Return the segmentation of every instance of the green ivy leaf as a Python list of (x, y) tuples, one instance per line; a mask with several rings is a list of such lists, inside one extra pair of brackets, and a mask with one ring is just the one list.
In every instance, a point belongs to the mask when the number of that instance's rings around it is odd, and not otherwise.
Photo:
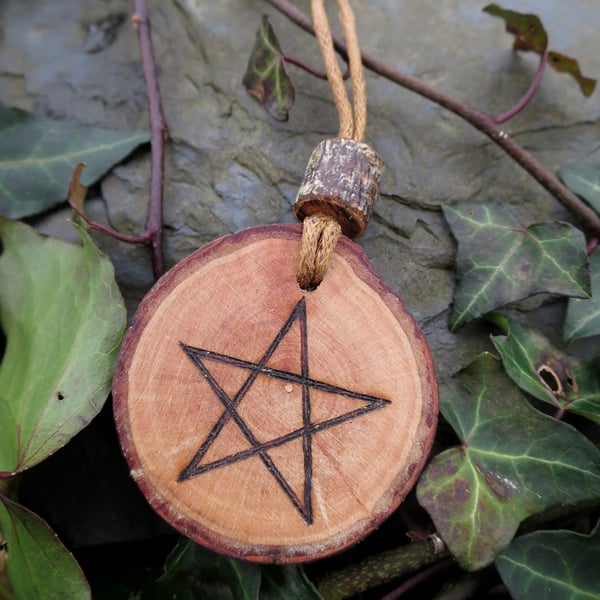
[(499, 201), (491, 200), (484, 203), (466, 201), (442, 206), (444, 215), (458, 243), (456, 263), (458, 282), (451, 321), (451, 330), (455, 330), (468, 321), (506, 304), (543, 292), (578, 297), (589, 298), (590, 287), (584, 234), (568, 223), (548, 222), (524, 227), (510, 208)]
[[(567, 343), (580, 338), (588, 337), (600, 334), (600, 250), (597, 250), (590, 255), (590, 269), (592, 293), (592, 300), (569, 299), (566, 318), (564, 323), (563, 338)], [(600, 215), (600, 164), (582, 164), (565, 165), (557, 170), (557, 175), (570, 190), (579, 196), (591, 206)]]
[(262, 568), (262, 582), (260, 596), (260, 600), (321, 600), (321, 596), (305, 574), (304, 570), (300, 566), (294, 565), (264, 565)]
[(124, 331), (126, 315), (123, 301), (114, 280), (113, 268), (109, 260), (99, 252), (85, 232), (79, 229), (83, 246), (43, 237), (22, 223), (0, 218), (0, 237), (3, 247), (0, 264), (0, 320), (7, 339), (6, 351), (0, 366), (0, 421), (2, 428), (0, 439), (0, 475), (11, 475), (36, 464), (64, 445), (99, 412), (110, 390), (116, 355)]
[(481, 10), (495, 16), (500, 17), (505, 21), (506, 31), (515, 35), (515, 38), (513, 46), (514, 50), (533, 51), (541, 54), (546, 47), (548, 42), (547, 35), (541, 21), (537, 15), (533, 14), (525, 14), (502, 8), (495, 4), (489, 4)]
[(508, 335), (499, 335), (490, 337), (500, 355), (506, 372), (519, 387), (536, 398), (562, 409), (582, 415), (600, 424), (600, 382), (596, 366), (566, 354), (555, 347), (540, 333), (515, 321), (496, 316), (495, 322), (502, 321), (503, 327)]
[(563, 338), (567, 343), (578, 339), (598, 335), (600, 334), (600, 248), (597, 248), (590, 256), (590, 267), (592, 294), (592, 299), (588, 300), (583, 300), (570, 298), (567, 307), (566, 317), (564, 323)]
[(258, 99), (272, 117), (280, 121), (288, 121), (289, 111), (293, 104), (295, 96), (295, 91), (286, 70), (285, 59), (276, 35), (271, 25), (268, 17), (264, 14), (243, 80), (244, 85), (249, 93)]
[(548, 53), (548, 63), (556, 70), (571, 75), (577, 82), (583, 95), (589, 98), (593, 93), (596, 86), (596, 80), (591, 78), (586, 77), (581, 73), (578, 62), (576, 59), (564, 55), (557, 52), (552, 51)]
[(522, 520), (551, 507), (600, 498), (600, 452), (586, 437), (569, 425), (541, 414), (529, 405), (519, 390), (503, 371), (500, 362), (489, 354), (484, 354), (452, 380), (442, 391), (440, 407), (442, 413), (461, 439), (461, 446), (444, 451), (432, 460), (421, 477), (417, 490), (418, 501), (429, 512), (439, 533), (462, 567), (468, 570), (476, 570), (491, 563), (499, 552), (508, 546)]
[(513, 598), (534, 598), (538, 600), (591, 600), (600, 598), (600, 579), (597, 574), (600, 563), (600, 523), (590, 535), (583, 535), (568, 531), (540, 531), (515, 539), (508, 548), (500, 554), (496, 560), (496, 565), (503, 580)]
[(66, 121), (56, 121), (36, 116), (25, 111), (0, 104), (0, 214), (12, 218), (20, 218), (44, 211), (66, 200), (69, 184), (73, 170), (79, 162), (87, 163), (83, 184), (90, 185), (97, 181), (116, 164), (125, 158), (139, 145), (150, 140), (147, 131), (122, 131), (103, 129)]
[(226, 600), (320, 600), (321, 597), (305, 575), (301, 567), (290, 565), (263, 565), (242, 561), (213, 553), (188, 539), (182, 539), (169, 557), (165, 566), (165, 572), (158, 584), (164, 596), (174, 597), (172, 593), (182, 590), (189, 591), (184, 597), (190, 600), (203, 600), (217, 597)]
[(570, 190), (585, 200), (596, 212), (600, 214), (600, 164), (587, 164), (583, 163), (579, 164), (568, 165), (558, 168), (557, 175)]
[(14, 600), (26, 599), (30, 600), (87, 599), (91, 598), (90, 590), (81, 570), (73, 557), (60, 542), (55, 534), (42, 519), (22, 506), (0, 495), (0, 537), (6, 544), (6, 551), (0, 551), (0, 581), (4, 569)]

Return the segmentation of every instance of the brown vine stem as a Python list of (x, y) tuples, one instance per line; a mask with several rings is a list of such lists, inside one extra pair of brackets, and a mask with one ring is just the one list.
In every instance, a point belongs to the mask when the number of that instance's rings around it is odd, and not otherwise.
[(490, 118), (495, 124), (500, 124), (512, 118), (517, 114), (530, 102), (541, 83), (546, 67), (548, 59), (549, 48), (545, 47), (540, 57), (538, 68), (529, 88), (518, 102), (508, 110), (498, 115), (490, 116)]
[[(21, 474), (11, 476), (7, 477), (0, 477), (0, 496), (3, 496), (7, 498), (12, 498), (18, 489), (21, 477)], [(2, 538), (2, 533), (0, 530), (0, 541)]]
[(137, 244), (150, 244), (152, 251), (152, 261), (154, 277), (158, 279), (164, 271), (164, 264), (162, 248), (164, 160), (164, 143), (168, 133), (162, 107), (152, 47), (147, 5), (145, 0), (134, 0), (134, 12), (132, 20), (137, 33), (142, 57), (142, 64), (146, 82), (150, 125), (151, 157), (151, 170), (150, 187), (147, 216), (144, 232), (137, 237), (119, 233), (111, 228), (91, 220), (84, 213), (84, 202), (87, 188), (80, 183), (80, 177), (85, 163), (79, 163), (74, 169), (69, 187), (68, 198), (69, 204), (89, 228), (95, 229), (123, 242)]
[(399, 600), (409, 592), (422, 583), (427, 581), (440, 572), (449, 568), (455, 564), (454, 560), (452, 558), (448, 557), (432, 565), (421, 571), (407, 580), (392, 592), (383, 597), (382, 600)]
[[(422, 96), (442, 106), (465, 120), (487, 136), (500, 147), (582, 222), (590, 238), (600, 237), (600, 216), (573, 193), (507, 134), (499, 128), (487, 114), (467, 104), (457, 100), (424, 82), (378, 60), (362, 51), (362, 61), (365, 67), (385, 78)], [(314, 32), (310, 18), (287, 0), (265, 0), (302, 29), (314, 35)], [(339, 38), (334, 36), (334, 44), (337, 51), (347, 59), (346, 44)]]
[(151, 147), (151, 168), (148, 210), (145, 231), (149, 236), (149, 240), (152, 250), (152, 258), (153, 270), (155, 278), (160, 277), (164, 270), (164, 264), (162, 248), (163, 213), (164, 150), (164, 141), (168, 134), (167, 128), (163, 112), (152, 46), (149, 13), (146, 0), (134, 0), (134, 13), (132, 20), (138, 36), (146, 85), (150, 125)]
[(429, 539), (409, 543), (393, 550), (369, 557), (360, 563), (351, 565), (341, 570), (327, 573), (320, 582), (317, 582), (317, 589), (325, 600), (342, 600), (349, 597), (402, 576), (416, 571), (448, 557), (449, 553), (447, 549), (436, 549)]
[[(287, 55), (282, 55), (283, 60), (288, 63), (300, 68), (314, 76), (320, 79), (327, 80), (327, 74), (314, 68), (303, 61), (293, 56)], [(341, 77), (345, 80), (349, 79), (350, 75), (350, 71), (348, 67)]]
[(151, 238), (151, 233), (145, 232), (140, 236), (132, 236), (120, 233), (109, 227), (103, 225), (88, 218), (84, 211), (84, 204), (88, 188), (80, 183), (80, 178), (86, 163), (78, 163), (73, 171), (68, 191), (67, 199), (71, 207), (89, 229), (94, 229), (104, 233), (118, 240), (128, 243), (148, 243)]

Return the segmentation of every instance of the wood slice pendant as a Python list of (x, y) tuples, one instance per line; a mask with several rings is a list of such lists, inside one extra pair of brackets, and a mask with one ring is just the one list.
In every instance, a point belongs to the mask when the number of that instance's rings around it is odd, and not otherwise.
[(427, 458), (435, 430), (437, 415), (437, 392), (431, 359), (425, 340), (399, 298), (383, 284), (359, 246), (344, 237), (338, 245), (326, 278), (314, 292), (301, 291), (294, 277), (302, 226), (275, 225), (252, 229), (219, 239), (194, 253), (168, 272), (142, 301), (121, 351), (113, 388), (115, 416), (121, 441), (132, 475), (155, 510), (182, 533), (213, 550), (247, 560), (263, 562), (299, 562), (317, 559), (341, 550), (361, 539), (393, 511), (412, 487)]

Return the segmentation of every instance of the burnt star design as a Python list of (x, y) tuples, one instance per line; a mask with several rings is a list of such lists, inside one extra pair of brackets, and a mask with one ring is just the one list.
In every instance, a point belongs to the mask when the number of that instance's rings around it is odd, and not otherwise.
[[(180, 343), (182, 349), (202, 374), (225, 409), (190, 462), (180, 473), (178, 481), (182, 482), (212, 470), (230, 465), (257, 455), (307, 524), (313, 523), (312, 497), (312, 438), (315, 434), (386, 406), (390, 400), (350, 390), (310, 378), (309, 371), (306, 307), (304, 297), (296, 305), (288, 318), (258, 362), (253, 362)], [(302, 427), (261, 444), (236, 409), (260, 374), (290, 383), (302, 385)], [(300, 438), (302, 438), (304, 478), (303, 499), (299, 498), (270, 457), (268, 451)], [(365, 402), (360, 407), (329, 419), (315, 423), (311, 422), (311, 389), (339, 395)], [(206, 464), (199, 463), (230, 418), (234, 421), (252, 447)], [(301, 373), (296, 373), (268, 367), (267, 363), (296, 320), (300, 325), (300, 357)], [(213, 377), (206, 363), (214, 361), (247, 370), (249, 374), (235, 395), (231, 398)]]

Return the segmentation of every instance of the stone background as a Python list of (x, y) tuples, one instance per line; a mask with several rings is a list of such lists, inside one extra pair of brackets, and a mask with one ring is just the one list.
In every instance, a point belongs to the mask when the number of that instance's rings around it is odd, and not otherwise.
[[(270, 14), (284, 51), (320, 66), (316, 42), (261, 0), (150, 0), (155, 50), (165, 113), (171, 135), (166, 154), (165, 205), (165, 253), (169, 267), (209, 240), (250, 226), (293, 221), (292, 204), (310, 153), (319, 140), (337, 133), (337, 118), (326, 83), (290, 66), (297, 99), (288, 123), (275, 123), (240, 84), (262, 14)], [(403, 299), (424, 330), (441, 377), (456, 371), (489, 346), (485, 327), (474, 323), (451, 335), (446, 327), (454, 289), (454, 242), (439, 210), (441, 204), (449, 200), (498, 198), (511, 205), (527, 224), (548, 219), (572, 219), (562, 206), (482, 134), (442, 108), (367, 71), (369, 114), (367, 137), (386, 162), (382, 193), (368, 232), (359, 242), (383, 278)], [(0, 7), (0, 101), (50, 117), (116, 128), (146, 128), (147, 122), (145, 91), (136, 36), (129, 22), (133, 3), (123, 0), (2, 0)], [(468, 0), (354, 0), (362, 49), (481, 109), (498, 113), (510, 107), (527, 87), (537, 66), (537, 56), (511, 52), (512, 38), (504, 32), (504, 22), (480, 11), (485, 3)], [(549, 70), (534, 100), (522, 113), (506, 125), (506, 131), (551, 170), (570, 162), (600, 162), (600, 92), (586, 100), (567, 76)], [(578, 58), (585, 75), (600, 76), (599, 7), (597, 1), (505, 0), (504, 7), (539, 13), (549, 33), (551, 48)], [(149, 147), (139, 150), (91, 191), (87, 212), (126, 233), (137, 234), (144, 228), (149, 173)], [(96, 235), (100, 247), (112, 257), (130, 312), (152, 283), (149, 251)], [(76, 237), (65, 221), (70, 211), (65, 207), (33, 221), (41, 230), (70, 239)], [(557, 335), (561, 304), (537, 310), (539, 323)], [(109, 31), (98, 34), (98, 23), (111, 15)], [(303, 0), (297, 3), (307, 13), (310, 2)]]

